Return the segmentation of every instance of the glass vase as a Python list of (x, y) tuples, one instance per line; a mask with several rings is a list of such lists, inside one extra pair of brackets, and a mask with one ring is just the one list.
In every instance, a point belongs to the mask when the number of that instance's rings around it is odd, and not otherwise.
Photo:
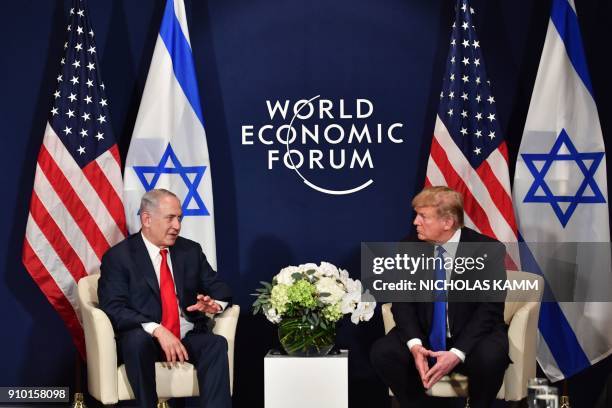
[(325, 330), (319, 326), (315, 327), (306, 322), (303, 322), (301, 317), (283, 319), (279, 325), (278, 330), (278, 334), (280, 342), (287, 355), (304, 357), (315, 356), (324, 356), (328, 354), (334, 346), (336, 330), (335, 325), (331, 324)]

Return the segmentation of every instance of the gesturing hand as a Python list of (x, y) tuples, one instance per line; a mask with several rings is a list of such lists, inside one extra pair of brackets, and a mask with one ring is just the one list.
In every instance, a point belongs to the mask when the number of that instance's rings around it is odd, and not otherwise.
[(425, 386), (425, 376), (429, 368), (427, 357), (430, 352), (425, 348), (421, 345), (414, 345), (410, 350), (412, 354), (416, 367), (421, 379), (424, 386)]
[(437, 351), (439, 352), (428, 351), (428, 355), (431, 357), (436, 358), (436, 363), (426, 372), (424, 379), (424, 386), (428, 389), (432, 387), (436, 383), (445, 375), (446, 375), (459, 364), (460, 360), (458, 356), (452, 352), (448, 351)]
[(206, 295), (198, 294), (196, 303), (192, 305), (187, 307), (186, 311), (199, 311), (203, 313), (208, 313), (213, 314), (217, 313), (221, 310), (221, 306), (215, 302), (212, 298)]
[(153, 335), (158, 341), (166, 357), (166, 361), (173, 363), (177, 361), (183, 362), (189, 360), (187, 351), (181, 341), (171, 332), (163, 326), (159, 325), (153, 332)]

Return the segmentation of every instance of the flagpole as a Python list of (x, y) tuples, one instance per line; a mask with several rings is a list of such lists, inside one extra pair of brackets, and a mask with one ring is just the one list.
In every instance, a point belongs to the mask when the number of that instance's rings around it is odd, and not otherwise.
[(84, 395), (82, 389), (82, 372), (83, 360), (80, 354), (77, 349), (75, 356), (75, 392), (73, 398), (73, 403), (70, 408), (87, 408), (84, 399)]
[(568, 387), (568, 380), (564, 378), (563, 383), (563, 391), (560, 402), (560, 408), (570, 408), (569, 394)]

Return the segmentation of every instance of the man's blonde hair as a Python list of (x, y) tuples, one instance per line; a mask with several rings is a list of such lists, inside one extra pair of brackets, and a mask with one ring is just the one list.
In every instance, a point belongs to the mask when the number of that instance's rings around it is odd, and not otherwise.
[(452, 217), (457, 228), (460, 228), (464, 226), (464, 221), (463, 198), (461, 194), (454, 190), (446, 186), (432, 186), (424, 189), (413, 198), (412, 203), (413, 208), (426, 207), (435, 207), (437, 215), (440, 217)]

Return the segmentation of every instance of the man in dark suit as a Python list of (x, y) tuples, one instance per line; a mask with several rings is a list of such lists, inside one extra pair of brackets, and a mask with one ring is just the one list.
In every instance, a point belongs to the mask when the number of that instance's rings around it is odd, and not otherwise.
[(220, 313), (231, 299), (231, 289), (220, 280), (207, 261), (199, 244), (179, 236), (182, 214), (180, 200), (168, 190), (150, 190), (143, 196), (140, 209), (141, 231), (109, 249), (102, 259), (98, 291), (101, 308), (109, 317), (116, 332), (119, 356), (125, 364), (127, 375), (140, 407), (156, 407), (155, 361), (165, 361), (172, 363), (188, 361), (194, 364), (197, 374), (202, 406), (212, 408), (231, 408), (227, 346), (225, 338), (212, 333), (206, 313)]
[[(384, 337), (375, 342), (371, 351), (371, 360), (375, 370), (382, 380), (391, 388), (402, 408), (423, 406), (425, 399), (425, 389), (431, 388), (439, 379), (453, 371), (463, 373), (469, 377), (469, 395), (471, 408), (490, 407), (503, 381), (504, 373), (509, 363), (507, 329), (504, 320), (504, 303), (498, 302), (479, 301), (475, 302), (452, 302), (453, 292), (448, 295), (449, 302), (444, 298), (431, 302), (415, 302), (393, 303), (392, 311), (396, 326)], [(414, 198), (412, 204), (416, 212), (415, 223), (418, 240), (429, 244), (430, 255), (446, 260), (450, 258), (467, 257), (476, 258), (486, 253), (484, 271), (487, 279), (505, 279), (504, 257), (505, 249), (501, 243), (463, 226), (463, 201), (461, 195), (448, 187), (430, 187), (425, 189)], [(437, 267), (436, 274), (448, 282), (456, 277), (452, 270)], [(470, 270), (460, 278), (470, 280)]]

